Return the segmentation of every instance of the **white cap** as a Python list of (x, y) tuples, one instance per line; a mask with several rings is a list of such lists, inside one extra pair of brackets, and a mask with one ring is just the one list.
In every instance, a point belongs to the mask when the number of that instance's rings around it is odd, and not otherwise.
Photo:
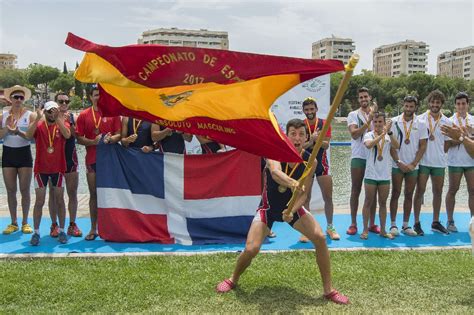
[(52, 101), (49, 101), (45, 103), (44, 108), (47, 112), (48, 111), (54, 108), (59, 108), (59, 106), (56, 102)]

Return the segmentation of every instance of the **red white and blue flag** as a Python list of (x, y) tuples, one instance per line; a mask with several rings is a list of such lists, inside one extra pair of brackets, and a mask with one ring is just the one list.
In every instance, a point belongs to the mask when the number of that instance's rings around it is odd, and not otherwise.
[(119, 145), (106, 145), (100, 144), (97, 151), (97, 183), (99, 236), (105, 240), (120, 242), (156, 242), (168, 244), (176, 243), (186, 245), (200, 244), (239, 243), (245, 242), (246, 236), (260, 200), (261, 190), (261, 181), (260, 158), (254, 155), (237, 150), (213, 155), (187, 155), (163, 154), (156, 152), (146, 154), (134, 149), (125, 149)]

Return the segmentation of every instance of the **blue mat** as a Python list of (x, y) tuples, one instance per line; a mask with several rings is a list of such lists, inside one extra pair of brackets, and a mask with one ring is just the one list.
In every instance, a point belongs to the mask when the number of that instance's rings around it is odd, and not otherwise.
[[(225, 251), (242, 251), (245, 244), (209, 245), (190, 246), (176, 245), (166, 245), (151, 243), (119, 243), (107, 242), (100, 239), (93, 241), (86, 241), (82, 238), (69, 238), (69, 242), (63, 245), (58, 243), (56, 239), (49, 237), (49, 227), (51, 223), (50, 219), (43, 218), (40, 231), (41, 237), (40, 245), (36, 247), (30, 246), (29, 242), (32, 235), (23, 235), (20, 231), (10, 235), (0, 235), (0, 254), (45, 253), (112, 253), (147, 252), (202, 252)], [(471, 244), (468, 228), (470, 217), (469, 213), (455, 213), (455, 219), (459, 232), (448, 235), (442, 235), (431, 231), (430, 226), (433, 214), (423, 213), (421, 218), (422, 226), (426, 234), (422, 237), (412, 237), (401, 235), (392, 241), (382, 238), (375, 234), (369, 233), (369, 240), (364, 241), (360, 239), (358, 235), (350, 236), (344, 233), (350, 223), (350, 215), (334, 215), (334, 223), (342, 239), (338, 241), (331, 241), (328, 237), (328, 244), (330, 248), (390, 248), (405, 247), (460, 246), (467, 246)], [(312, 249), (312, 244), (307, 244), (298, 243), (299, 234), (285, 223), (275, 223), (273, 230), (278, 236), (262, 246), (262, 250), (287, 250)], [(84, 234), (90, 230), (90, 218), (81, 218), (77, 222)], [(9, 218), (3, 217), (0, 220), (0, 228), (4, 228), (10, 222)], [(316, 218), (325, 229), (325, 215), (317, 215)], [(443, 224), (447, 221), (444, 213), (440, 216)], [(402, 218), (400, 215), (397, 222), (400, 228)], [(362, 226), (361, 217), (359, 216), (358, 227)]]

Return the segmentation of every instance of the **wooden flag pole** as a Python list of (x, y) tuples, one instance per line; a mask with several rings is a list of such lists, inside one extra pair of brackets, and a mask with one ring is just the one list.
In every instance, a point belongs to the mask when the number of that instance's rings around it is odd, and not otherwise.
[(285, 211), (287, 215), (291, 212), (291, 214), (295, 213), (298, 209), (291, 211), (298, 197), (301, 192), (305, 178), (308, 176), (315, 161), (317, 153), (320, 149), (324, 138), (327, 132), (337, 110), (344, 94), (347, 89), (350, 78), (352, 77), (353, 71), (359, 60), (359, 54), (353, 54), (349, 61), (345, 66), (345, 74), (339, 86), (336, 94), (331, 105), (326, 121), (323, 126), (322, 130), (319, 133), (315, 144), (308, 162), (306, 166), (303, 174), (298, 181), (299, 185), (298, 184), (299, 189), (295, 189)]

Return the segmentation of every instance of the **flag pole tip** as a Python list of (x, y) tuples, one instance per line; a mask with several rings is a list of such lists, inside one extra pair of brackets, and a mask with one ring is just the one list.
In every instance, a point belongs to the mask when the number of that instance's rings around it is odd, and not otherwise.
[(345, 66), (345, 70), (348, 71), (353, 71), (359, 61), (360, 57), (359, 54), (353, 54), (350, 59), (349, 61)]

